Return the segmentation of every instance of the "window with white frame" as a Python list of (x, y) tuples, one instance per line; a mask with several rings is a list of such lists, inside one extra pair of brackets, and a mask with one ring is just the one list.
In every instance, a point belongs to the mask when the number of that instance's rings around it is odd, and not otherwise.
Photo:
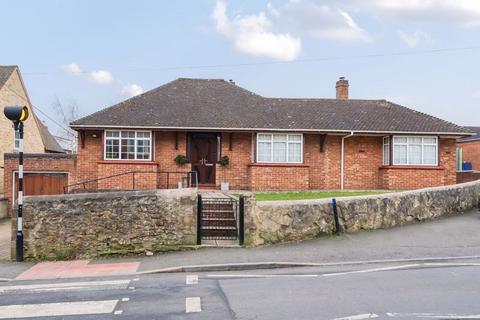
[(303, 159), (303, 138), (302, 134), (283, 134), (259, 133), (257, 136), (257, 162), (262, 163), (302, 163)]
[(14, 150), (19, 150), (20, 146), (20, 135), (18, 130), (15, 130), (14, 141)]
[(105, 132), (105, 160), (151, 160), (151, 147), (152, 133), (149, 131), (118, 131), (110, 130)]
[[(393, 136), (393, 165), (415, 165), (436, 166), (438, 163), (438, 141), (437, 137), (407, 136)], [(387, 143), (384, 137), (384, 165), (387, 158), (389, 162), (389, 139)]]
[(388, 137), (384, 137), (383, 140), (383, 165), (389, 165), (390, 163), (390, 138)]

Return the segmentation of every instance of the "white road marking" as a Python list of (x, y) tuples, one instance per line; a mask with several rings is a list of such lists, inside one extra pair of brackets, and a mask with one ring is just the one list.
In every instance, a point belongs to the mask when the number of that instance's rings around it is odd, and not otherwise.
[(200, 297), (187, 297), (185, 302), (186, 308), (186, 313), (192, 313), (201, 312), (201, 302)]
[(115, 312), (114, 310), (114, 315), (121, 315), (123, 312), (123, 310), (116, 310)]
[(133, 287), (128, 287), (129, 290), (135, 290), (135, 287), (131, 286)]
[(315, 278), (320, 276), (316, 274), (312, 274), (282, 275), (272, 275), (264, 274), (266, 275), (252, 274), (253, 275), (247, 274), (234, 274), (230, 275), (227, 274), (223, 275), (207, 275), (207, 277), (214, 278)]
[(0, 286), (0, 294), (6, 293), (14, 291), (32, 291), (36, 292), (51, 291), (76, 290), (101, 289), (107, 289), (118, 288), (123, 289), (127, 287), (130, 281), (131, 280), (115, 280), (111, 281), (101, 281), (79, 282), (54, 283), (46, 284), (23, 285), (5, 286)]
[(187, 285), (198, 284), (198, 275), (187, 275), (186, 278), (186, 283)]
[(134, 278), (133, 281), (139, 281), (139, 278)]
[(323, 274), (321, 275), (327, 277), (331, 276), (335, 276), (353, 274), (362, 273), (366, 273), (384, 271), (395, 270), (416, 267), (420, 266), (420, 264), (411, 264), (407, 265), (395, 266), (391, 267), (377, 268), (368, 269), (360, 270), (345, 272)]
[(128, 302), (130, 299), (127, 297), (123, 298), (120, 300), (123, 302)]
[(36, 304), (16, 305), (0, 306), (0, 319), (10, 319), (36, 317), (51, 316), (87, 315), (96, 314), (106, 314), (114, 312), (118, 300), (105, 300), (103, 301), (90, 301), (74, 302), (54, 303)]
[(372, 313), (367, 313), (369, 314), (360, 314), (356, 315), (332, 319), (335, 320), (357, 320), (370, 319), (376, 318), (380, 317), (376, 314)]
[(441, 319), (453, 319), (457, 320), (466, 319), (480, 319), (480, 314), (474, 315), (467, 315), (449, 314), (445, 314), (423, 313), (387, 313), (387, 316), (392, 317), (401, 317), (410, 318), (415, 317), (420, 318)]

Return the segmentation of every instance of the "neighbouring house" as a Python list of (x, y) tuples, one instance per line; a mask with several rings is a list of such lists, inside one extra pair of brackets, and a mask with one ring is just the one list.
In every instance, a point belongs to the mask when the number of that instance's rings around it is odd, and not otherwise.
[(19, 142), (18, 135), (14, 130), (12, 123), (4, 116), (3, 111), (6, 106), (25, 105), (30, 109), (30, 116), (25, 123), (24, 144), (25, 152), (32, 153), (62, 153), (63, 150), (48, 130), (48, 128), (38, 118), (32, 108), (28, 94), (20, 73), (18, 66), (0, 66), (0, 140), (0, 194), (4, 194), (4, 154), (18, 151)]
[[(264, 97), (244, 89), (233, 82), (215, 79), (179, 79), (73, 122), (70, 126), (79, 133), (75, 181), (89, 181), (90, 188), (105, 189), (127, 189), (132, 188), (132, 179), (125, 179), (125, 175), (111, 176), (133, 171), (142, 171), (154, 174), (137, 175), (133, 185), (143, 189), (159, 187), (159, 177), (155, 172), (175, 172), (188, 170), (197, 171), (199, 186), (217, 188), (223, 182), (228, 182), (231, 189), (266, 190), (353, 189), (407, 189), (456, 184), (456, 139), (470, 134), (468, 130), (454, 124), (385, 100), (371, 100), (349, 99), (349, 82), (342, 77), (336, 84), (336, 99), (297, 99)], [(179, 164), (174, 159), (180, 155), (188, 164)], [(220, 165), (225, 156), (229, 159), (228, 164)], [(95, 180), (102, 177), (112, 177), (107, 179)]]
[[(24, 151), (30, 155), (41, 155), (45, 157), (63, 153), (63, 149), (36, 115), (31, 103), (18, 66), (0, 66), (0, 218), (10, 214), (15, 196), (12, 190), (16, 189), (16, 181), (18, 174), (18, 155), (19, 139), (18, 134), (14, 130), (12, 122), (5, 117), (3, 111), (6, 106), (25, 105), (30, 109), (30, 116), (24, 124)], [(26, 195), (47, 194), (59, 193), (63, 188), (63, 184), (68, 182), (68, 173), (64, 171), (60, 173), (52, 171), (46, 162), (37, 162), (34, 167), (29, 165), (30, 160), (26, 159), (27, 164), (24, 179), (27, 188), (23, 191)], [(51, 160), (52, 167), (57, 166)], [(56, 184), (58, 189), (53, 189)]]
[(457, 182), (465, 182), (480, 179), (480, 127), (465, 127), (474, 133), (474, 135), (466, 137), (461, 138), (457, 140), (457, 171), (458, 169), (457, 178)]

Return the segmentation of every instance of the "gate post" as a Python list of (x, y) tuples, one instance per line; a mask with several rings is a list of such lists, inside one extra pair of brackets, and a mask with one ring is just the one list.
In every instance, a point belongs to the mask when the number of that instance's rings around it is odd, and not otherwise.
[(245, 208), (244, 200), (244, 196), (242, 195), (240, 195), (239, 200), (239, 235), (238, 233), (239, 240), (239, 245), (243, 245), (244, 243), (244, 206)]
[(197, 200), (197, 245), (201, 245), (202, 233), (201, 235), (202, 229), (201, 227), (202, 223), (202, 196), (199, 194), (198, 193)]

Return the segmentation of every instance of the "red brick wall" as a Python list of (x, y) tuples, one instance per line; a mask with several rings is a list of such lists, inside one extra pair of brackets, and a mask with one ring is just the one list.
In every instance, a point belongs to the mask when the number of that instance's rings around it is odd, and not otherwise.
[[(230, 161), (228, 166), (223, 166), (217, 164), (216, 169), (216, 179), (217, 185), (225, 181), (230, 183), (230, 189), (250, 189), (249, 174), (248, 167), (252, 159), (252, 133), (232, 133), (231, 135), (228, 133), (223, 133), (221, 137), (221, 156), (228, 156)], [(232, 139), (231, 146), (232, 150), (230, 150), (230, 136)]]
[(379, 189), (379, 168), (382, 164), (383, 160), (383, 137), (375, 137), (363, 136), (361, 137), (351, 137), (345, 139), (345, 156), (344, 179), (344, 189)]
[[(59, 154), (24, 154), (24, 171), (27, 172), (57, 172), (68, 173), (69, 184), (72, 183), (72, 179), (75, 175), (75, 170), (77, 162), (75, 155)], [(18, 171), (18, 154), (5, 154), (4, 170), (5, 174), (4, 173), (5, 196), (8, 200), (7, 207), (9, 215), (11, 216), (12, 202), (13, 194), (12, 190), (13, 184), (13, 172)]]
[(460, 143), (457, 146), (463, 150), (463, 161), (472, 163), (473, 170), (475, 170), (480, 171), (480, 140), (476, 141)]
[[(103, 179), (98, 181), (98, 189), (103, 190), (110, 190), (114, 189), (125, 190), (136, 189), (134, 190), (147, 189), (157, 189), (157, 172), (158, 163), (143, 163), (139, 164), (135, 163), (107, 161), (103, 161), (98, 164), (98, 177), (110, 177), (112, 178)], [(131, 171), (142, 171), (146, 173), (133, 173), (112, 177), (111, 176), (121, 173), (133, 172)]]
[(439, 167), (403, 167), (399, 166), (395, 167), (381, 167), (380, 172), (380, 187), (385, 189), (398, 190), (412, 189), (455, 184), (456, 182), (456, 147), (454, 139), (440, 139), (439, 144)]
[(250, 189), (254, 191), (271, 190), (309, 190), (309, 166), (303, 165), (281, 165), (271, 164), (273, 165), (265, 164), (253, 164), (249, 166), (250, 172)]
[[(273, 190), (340, 189), (341, 136), (328, 135), (320, 153), (320, 136), (316, 134), (304, 134), (304, 166), (251, 166), (252, 154), (252, 133), (234, 133), (232, 135), (232, 150), (230, 150), (230, 133), (223, 133), (221, 137), (221, 155), (229, 155), (230, 163), (226, 168), (217, 164), (216, 182), (218, 186), (223, 181), (229, 181), (231, 189)], [(399, 168), (382, 167), (382, 136), (356, 136), (345, 139), (345, 189), (410, 189), (455, 183), (455, 141), (451, 139), (440, 139), (440, 168)], [(178, 154), (187, 155), (187, 132), (155, 132), (154, 148), (154, 161), (149, 165), (120, 164), (108, 165), (103, 161), (103, 142), (101, 133), (96, 132), (97, 138), (92, 137), (92, 132), (87, 131), (85, 135), (85, 148), (79, 147), (77, 180), (83, 180), (135, 170), (151, 170), (157, 163), (159, 171), (191, 171), (191, 164), (181, 166), (176, 164), (174, 159)], [(178, 176), (170, 175), (169, 180), (171, 188), (184, 176), (180, 173)], [(161, 188), (166, 187), (166, 176), (158, 176), (156, 183)], [(131, 177), (128, 181), (110, 182), (117, 187), (131, 185)], [(153, 180), (147, 181), (141, 186), (147, 188), (153, 185)], [(175, 147), (177, 134), (177, 148)]]
[[(98, 163), (103, 160), (103, 131), (84, 131), (84, 140), (82, 140), (82, 134), (78, 134), (78, 142), (77, 167), (76, 174), (74, 178), (74, 182), (77, 182), (95, 179), (99, 178)], [(97, 182), (90, 182), (86, 188), (97, 189)]]

